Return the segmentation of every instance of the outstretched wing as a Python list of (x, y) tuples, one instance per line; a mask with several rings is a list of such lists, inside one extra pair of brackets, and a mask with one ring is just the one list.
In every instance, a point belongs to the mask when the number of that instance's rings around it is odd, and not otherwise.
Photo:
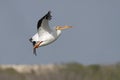
[(51, 11), (47, 11), (49, 12), (39, 20), (37, 25), (37, 29), (39, 36), (40, 36), (45, 33), (48, 32), (49, 32), (50, 34), (51, 30), (49, 26), (49, 22), (48, 24), (49, 20), (51, 20), (52, 15), (51, 17)]

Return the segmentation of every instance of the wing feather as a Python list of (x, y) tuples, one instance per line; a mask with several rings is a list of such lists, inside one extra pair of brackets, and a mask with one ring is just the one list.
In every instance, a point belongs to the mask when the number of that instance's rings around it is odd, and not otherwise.
[(39, 36), (46, 32), (51, 32), (51, 30), (49, 26), (49, 19), (50, 21), (52, 16), (51, 15), (51, 11), (47, 11), (49, 12), (39, 20), (37, 25), (37, 29)]

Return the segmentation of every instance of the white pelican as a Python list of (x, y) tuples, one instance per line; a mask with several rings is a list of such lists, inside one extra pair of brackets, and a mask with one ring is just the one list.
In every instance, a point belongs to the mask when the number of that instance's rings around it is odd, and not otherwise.
[(72, 26), (56, 26), (56, 28), (55, 29), (51, 29), (49, 26), (48, 21), (51, 20), (51, 16), (52, 18), (51, 13), (49, 10), (48, 13), (39, 20), (37, 24), (37, 32), (33, 37), (29, 39), (31, 43), (32, 41), (33, 45), (33, 52), (36, 56), (36, 48), (47, 45), (55, 41), (56, 39), (57, 41), (57, 39), (60, 35), (61, 34), (61, 30), (68, 29), (68, 28), (72, 28)]

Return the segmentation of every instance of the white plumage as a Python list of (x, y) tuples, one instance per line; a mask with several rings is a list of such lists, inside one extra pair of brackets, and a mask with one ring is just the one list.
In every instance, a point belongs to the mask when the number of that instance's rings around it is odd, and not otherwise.
[(37, 26), (37, 32), (33, 37), (29, 39), (31, 43), (32, 41), (33, 45), (33, 52), (36, 56), (36, 48), (40, 47), (41, 46), (45, 46), (55, 41), (56, 39), (57, 41), (57, 39), (60, 35), (61, 34), (61, 30), (69, 28), (71, 28), (71, 26), (58, 26), (54, 29), (52, 29), (49, 27), (49, 23), (48, 23), (50, 19), (51, 21), (51, 13), (49, 10), (48, 13), (39, 20)]

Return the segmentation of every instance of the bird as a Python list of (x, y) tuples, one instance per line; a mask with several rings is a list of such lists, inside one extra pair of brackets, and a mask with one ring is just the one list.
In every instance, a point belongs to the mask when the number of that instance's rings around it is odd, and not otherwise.
[(33, 53), (36, 57), (37, 53), (36, 55), (36, 49), (40, 47), (45, 46), (52, 43), (52, 42), (56, 41), (61, 34), (61, 32), (62, 30), (72, 28), (72, 26), (66, 26), (68, 25), (62, 26), (57, 26), (54, 28), (53, 29), (49, 27), (49, 21), (51, 20), (52, 16), (51, 15), (51, 11), (48, 11), (47, 14), (45, 14), (39, 21), (38, 19), (37, 26), (37, 32), (34, 36), (29, 39), (29, 40), (33, 45)]

